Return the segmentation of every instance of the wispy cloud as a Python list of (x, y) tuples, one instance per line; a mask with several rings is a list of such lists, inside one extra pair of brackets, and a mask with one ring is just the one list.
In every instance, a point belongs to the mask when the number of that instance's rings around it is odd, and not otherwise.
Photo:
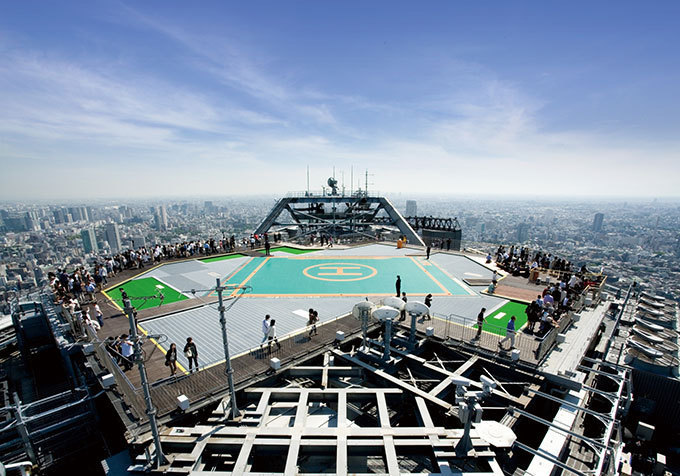
[[(521, 85), (477, 64), (441, 57), (422, 83), (400, 85), (397, 94), (373, 95), (359, 88), (351, 95), (305, 82), (305, 64), (284, 63), (270, 57), (264, 45), (252, 45), (228, 32), (214, 36), (124, 7), (120, 24), (150, 31), (172, 44), (168, 48), (189, 79), (138, 68), (123, 55), (108, 63), (106, 58), (65, 56), (47, 46), (39, 50), (23, 46), (0, 49), (0, 163), (6, 171), (0, 182), (4, 198), (28, 193), (22, 185), (21, 175), (41, 170), (37, 193), (53, 194), (52, 182), (64, 185), (76, 195), (101, 196), (112, 192), (84, 178), (99, 173), (121, 184), (121, 194), (163, 194), (172, 189), (184, 194), (217, 193), (281, 193), (302, 183), (301, 172), (307, 164), (318, 170), (368, 168), (377, 172), (377, 187), (386, 191), (433, 191), (484, 194), (538, 191), (547, 195), (578, 193), (616, 193), (626, 181), (628, 193), (652, 194), (657, 190), (678, 190), (677, 142), (654, 144), (576, 127), (560, 131), (545, 129), (542, 118), (550, 98), (537, 97)], [(600, 172), (589, 175), (593, 163)]]

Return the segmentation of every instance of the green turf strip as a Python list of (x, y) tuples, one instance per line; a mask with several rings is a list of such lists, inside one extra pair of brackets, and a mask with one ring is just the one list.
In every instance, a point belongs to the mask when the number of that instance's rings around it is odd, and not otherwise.
[(231, 259), (236, 258), (243, 257), (246, 255), (240, 254), (230, 254), (232, 255), (218, 256), (219, 257), (205, 258), (198, 260), (205, 263), (207, 263), (215, 262), (219, 261)]
[[(270, 252), (272, 252), (279, 251), (292, 254), (303, 254), (315, 251), (318, 251), (318, 249), (300, 249), (283, 246), (281, 247), (270, 248)], [(266, 253), (266, 251), (264, 250), (258, 250), (262, 253)]]
[[(503, 336), (506, 334), (506, 326), (512, 315), (516, 316), (515, 329), (518, 330), (527, 323), (527, 316), (525, 312), (527, 305), (515, 302), (509, 302), (491, 314), (487, 316), (483, 329), (484, 331)], [(494, 318), (501, 313), (505, 313), (505, 315), (499, 319)]]
[[(122, 309), (123, 305), (120, 289), (122, 287), (127, 293), (133, 306), (139, 310), (188, 299), (187, 297), (152, 277), (144, 278), (134, 279), (123, 284), (123, 285), (107, 291), (108, 296), (118, 304)], [(151, 299), (134, 299), (137, 298), (155, 296), (161, 293), (164, 297), (162, 303), (159, 296)], [(161, 290), (155, 286), (162, 286)]]

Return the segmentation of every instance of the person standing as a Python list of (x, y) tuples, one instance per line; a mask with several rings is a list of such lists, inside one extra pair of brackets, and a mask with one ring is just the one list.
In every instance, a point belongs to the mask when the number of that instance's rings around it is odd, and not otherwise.
[[(400, 321), (405, 321), (406, 317), (406, 313), (405, 306), (404, 307), (400, 312)], [(407, 303), (407, 299), (406, 294), (405, 292), (402, 292), (401, 298), (404, 303)]]
[(169, 367), (171, 372), (171, 376), (175, 375), (176, 371), (177, 351), (175, 343), (171, 343), (168, 351), (166, 355), (165, 365)]
[(132, 359), (134, 352), (133, 344), (128, 338), (128, 334), (122, 334), (121, 337), (120, 348), (121, 346), (122, 363), (124, 367), (124, 371), (131, 370), (133, 365), (132, 363)]
[(429, 260), (430, 258), (431, 248), (432, 247), (428, 244), (426, 248), (426, 260)]
[(506, 329), (506, 337), (500, 341), (499, 340), (498, 346), (503, 350), (503, 344), (509, 340), (511, 344), (510, 350), (515, 349), (515, 324), (516, 318), (513, 314), (508, 322)]
[(396, 297), (400, 297), (401, 295), (401, 280), (400, 275), (397, 275), (396, 284), (395, 282), (396, 292)]
[(94, 310), (95, 316), (101, 328), (104, 326), (103, 318), (103, 314), (97, 302), (95, 300), (94, 305)]
[(193, 373), (193, 366), (195, 366), (198, 371), (198, 355), (197, 348), (191, 337), (187, 337), (187, 342), (185, 346), (183, 351), (189, 363), (189, 371)]
[(262, 326), (263, 338), (261, 342), (261, 347), (268, 339), (268, 338), (270, 327), (270, 316), (268, 313), (263, 320), (262, 322)]
[(424, 320), (430, 320), (432, 319), (429, 310), (431, 308), (432, 300), (432, 294), (428, 294), (425, 298), (424, 303), (428, 308), (428, 313), (425, 315)]
[(312, 335), (316, 335), (318, 334), (317, 327), (316, 325), (319, 319), (318, 316), (318, 312), (311, 308), (310, 307), (309, 312), (308, 326), (310, 326), (309, 337), (311, 340)]
[(271, 346), (274, 342), (277, 346), (277, 350), (281, 348), (281, 346), (277, 338), (276, 329), (275, 325), (276, 323), (275, 319), (271, 319), (271, 321), (268, 334), (268, 352), (271, 353)]
[(479, 339), (481, 337), (483, 324), (485, 320), (484, 314), (486, 310), (485, 308), (482, 308), (480, 312), (477, 317), (477, 327), (478, 325), (477, 333), (475, 337), (475, 339)]
[(270, 256), (270, 249), (271, 247), (269, 242), (267, 238), (265, 241), (265, 254), (266, 256)]

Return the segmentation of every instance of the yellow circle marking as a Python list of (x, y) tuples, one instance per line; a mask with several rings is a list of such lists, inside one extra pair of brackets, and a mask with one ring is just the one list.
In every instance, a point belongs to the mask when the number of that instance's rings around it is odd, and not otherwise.
[[(336, 262), (338, 263), (326, 263), (309, 266), (303, 270), (303, 274), (309, 278), (318, 280), (342, 282), (364, 280), (372, 277), (377, 274), (377, 269), (364, 264)], [(367, 276), (360, 272), (361, 268), (366, 268), (371, 271)], [(320, 270), (314, 275), (310, 274), (309, 271), (316, 268)]]

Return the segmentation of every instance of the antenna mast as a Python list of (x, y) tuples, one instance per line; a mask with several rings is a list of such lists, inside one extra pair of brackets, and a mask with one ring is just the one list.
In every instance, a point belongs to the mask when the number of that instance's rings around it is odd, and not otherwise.
[(368, 197), (368, 169), (366, 169), (365, 174), (365, 189), (364, 191), (366, 196)]
[(351, 167), (351, 172), (350, 189), (350, 195), (353, 195), (353, 164)]

